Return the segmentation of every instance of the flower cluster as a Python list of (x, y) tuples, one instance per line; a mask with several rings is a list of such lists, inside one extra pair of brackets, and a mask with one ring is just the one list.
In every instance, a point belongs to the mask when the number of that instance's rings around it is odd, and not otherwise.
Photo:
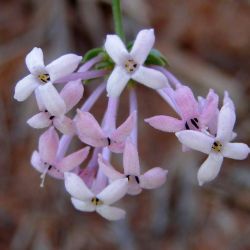
[[(233, 131), (235, 120), (235, 107), (227, 92), (225, 92), (223, 106), (219, 108), (219, 96), (211, 89), (205, 98), (201, 97), (195, 98), (193, 92), (189, 87), (182, 84), (164, 67), (166, 61), (159, 51), (153, 49), (155, 38), (153, 29), (139, 31), (134, 42), (126, 46), (118, 35), (107, 35), (104, 46), (87, 52), (83, 58), (74, 54), (67, 54), (44, 66), (43, 53), (40, 48), (34, 48), (26, 57), (26, 65), (31, 73), (16, 84), (14, 98), (19, 101), (24, 101), (34, 92), (37, 104), (38, 113), (32, 116), (27, 122), (34, 129), (46, 129), (40, 136), (38, 144), (38, 150), (33, 152), (31, 159), (32, 166), (41, 173), (43, 187), (46, 175), (63, 180), (67, 191), (71, 196), (72, 205), (78, 210), (86, 212), (91, 212), (95, 211), (108, 220), (117, 220), (125, 217), (125, 210), (112, 205), (126, 195), (139, 195), (143, 189), (156, 189), (166, 182), (167, 170), (156, 166), (142, 174), (139, 160), (137, 138), (138, 129), (137, 124), (138, 115), (136, 91), (136, 83), (140, 83), (155, 90), (174, 110), (180, 118), (160, 115), (145, 119), (146, 123), (157, 129), (166, 132), (173, 132), (182, 144), (182, 151), (197, 150), (209, 155), (208, 159), (203, 163), (198, 172), (198, 181), (200, 185), (206, 182), (211, 181), (218, 175), (224, 157), (241, 160), (247, 157), (250, 150), (246, 144), (230, 142), (237, 136)], [(117, 127), (116, 120), (117, 112), (119, 105), (119, 96), (129, 83), (129, 113), (127, 119)], [(107, 107), (100, 124), (90, 110), (106, 88), (107, 92)], [(84, 97), (84, 84), (98, 78), (100, 83), (79, 109), (74, 109)], [(67, 154), (72, 138), (77, 138), (87, 146)], [(122, 154), (123, 160), (123, 168), (121, 172), (111, 162), (111, 154)]]

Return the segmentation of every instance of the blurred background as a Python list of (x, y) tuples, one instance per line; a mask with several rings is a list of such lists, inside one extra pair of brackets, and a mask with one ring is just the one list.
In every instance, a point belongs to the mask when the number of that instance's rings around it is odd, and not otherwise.
[[(145, 191), (137, 197), (127, 197), (119, 204), (128, 210), (126, 220), (115, 222), (108, 222), (96, 214), (86, 214), (76, 211), (71, 204), (62, 182), (48, 177), (44, 189), (40, 188), (39, 174), (30, 165), (30, 154), (37, 146), (37, 140), (41, 131), (35, 131), (26, 125), (26, 120), (37, 112), (35, 102), (31, 97), (27, 102), (19, 103), (13, 100), (13, 89), (17, 81), (28, 74), (24, 61), (25, 55), (35, 46), (40, 47), (44, 50), (46, 63), (66, 52), (73, 52), (82, 55), (90, 48), (102, 45), (107, 33), (113, 33), (112, 15), (110, 1), (78, 0), (10, 0), (6, 1), (2, 0), (0, 4), (0, 243), (0, 249), (27, 249), (44, 250), (57, 249), (68, 250), (89, 249), (94, 250), (113, 249), (132, 250), (136, 249), (197, 250), (215, 250), (219, 249), (242, 250), (250, 250), (250, 178), (249, 159), (244, 161), (225, 160), (219, 178), (201, 188), (197, 184), (196, 173), (205, 156), (196, 152), (181, 153), (181, 148), (174, 135), (154, 130), (143, 122), (144, 118), (159, 114), (176, 114), (152, 90), (138, 87), (139, 107), (139, 151), (143, 170), (159, 165), (169, 170), (167, 183), (161, 188), (153, 191)], [(179, 0), (168, 1), (154, 0), (123, 0), (124, 25), (128, 40), (132, 40), (142, 27), (155, 27), (157, 38), (156, 48), (163, 52), (168, 59), (171, 71), (192, 88), (197, 95), (206, 95), (210, 87), (214, 88), (222, 98), (224, 90), (228, 90), (236, 104), (238, 117), (236, 126), (237, 140), (250, 144), (250, 117), (249, 111), (250, 81), (250, 2), (246, 0), (191, 0), (187, 1)], [(97, 103), (93, 111), (98, 114), (104, 112), (106, 102), (104, 94), (102, 100)], [(127, 116), (127, 93), (123, 94), (119, 113)], [(89, 94), (92, 90), (85, 88), (85, 95)]]

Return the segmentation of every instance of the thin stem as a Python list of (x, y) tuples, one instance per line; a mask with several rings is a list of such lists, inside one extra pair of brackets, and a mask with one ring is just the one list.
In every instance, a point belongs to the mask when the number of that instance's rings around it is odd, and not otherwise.
[(102, 61), (103, 57), (102, 55), (99, 55), (91, 59), (85, 63), (79, 68), (78, 72), (85, 72), (87, 71), (93, 66), (97, 63), (101, 61)]
[[(130, 115), (135, 111), (137, 111), (138, 107), (137, 100), (136, 92), (134, 88), (131, 88), (129, 93), (130, 109)], [(138, 131), (138, 112), (136, 112), (134, 128), (133, 129), (131, 133), (131, 139), (132, 141), (135, 145), (137, 148), (137, 143), (138, 139), (137, 141)]]
[(112, 3), (113, 21), (114, 19), (115, 30), (116, 34), (125, 42), (125, 37), (123, 29), (122, 21), (122, 17), (120, 4), (120, 0), (113, 0)]

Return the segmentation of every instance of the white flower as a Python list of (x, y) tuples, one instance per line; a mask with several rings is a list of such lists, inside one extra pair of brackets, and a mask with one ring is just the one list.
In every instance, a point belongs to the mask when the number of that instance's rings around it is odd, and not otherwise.
[(154, 69), (148, 68), (143, 66), (144, 63), (153, 46), (155, 40), (154, 31), (153, 29), (146, 29), (140, 31), (137, 36), (133, 46), (129, 53), (119, 36), (115, 35), (107, 35), (106, 41), (104, 46), (108, 54), (112, 58), (116, 65), (108, 80), (107, 84), (107, 88), (108, 96), (112, 97), (116, 97), (120, 95), (129, 80), (132, 79), (151, 88), (156, 89), (162, 88), (168, 85), (168, 81), (166, 77), (160, 72)]
[(177, 132), (176, 135), (180, 141), (182, 143), (192, 149), (208, 154), (208, 158), (201, 166), (198, 172), (198, 179), (199, 185), (203, 185), (206, 182), (212, 181), (215, 177), (216, 178), (220, 170), (224, 157), (238, 160), (242, 160), (246, 158), (250, 152), (249, 148), (246, 144), (242, 143), (231, 143), (233, 135), (233, 129), (235, 122), (236, 117), (235, 115), (235, 111), (232, 107), (232, 103), (226, 101), (221, 109), (219, 113), (218, 122), (217, 132), (215, 138), (203, 133), (196, 131), (187, 130), (185, 131)]
[(66, 190), (70, 193), (72, 197), (71, 200), (73, 204), (76, 209), (85, 212), (92, 212), (96, 211), (98, 213), (103, 217), (109, 220), (118, 220), (124, 218), (126, 213), (125, 211), (119, 208), (111, 206), (110, 205), (121, 199), (125, 195), (127, 191), (128, 181), (126, 178), (117, 180), (113, 182), (96, 195), (87, 187), (82, 179), (77, 175), (73, 173), (66, 172), (64, 173)]
[(30, 74), (22, 79), (16, 84), (14, 98), (19, 101), (23, 101), (28, 98), (35, 89), (38, 89), (43, 102), (47, 109), (52, 115), (56, 115), (58, 116), (65, 113), (66, 109), (65, 103), (53, 85), (53, 83), (61, 78), (66, 76), (74, 71), (77, 67), (82, 58), (74, 54), (67, 54), (58, 58), (46, 66), (44, 65), (43, 54), (42, 49), (34, 47), (26, 57), (26, 64), (31, 74)]

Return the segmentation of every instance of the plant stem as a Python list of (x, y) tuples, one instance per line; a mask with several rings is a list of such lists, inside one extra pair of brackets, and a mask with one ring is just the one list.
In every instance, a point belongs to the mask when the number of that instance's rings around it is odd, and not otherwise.
[(115, 28), (115, 32), (125, 43), (125, 37), (123, 29), (122, 21), (122, 17), (120, 5), (120, 0), (113, 0), (112, 3), (112, 7), (113, 17)]

